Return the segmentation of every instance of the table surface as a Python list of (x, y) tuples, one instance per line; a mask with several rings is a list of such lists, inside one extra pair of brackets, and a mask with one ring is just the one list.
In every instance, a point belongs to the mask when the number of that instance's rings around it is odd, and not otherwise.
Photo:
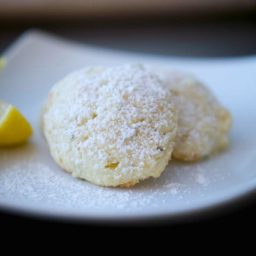
[[(63, 37), (88, 44), (128, 51), (158, 54), (169, 56), (211, 57), (225, 57), (251, 55), (256, 55), (256, 20), (253, 15), (249, 17), (235, 18), (216, 20), (174, 20), (162, 19), (142, 21), (122, 21), (118, 20), (105, 22), (85, 21), (81, 20), (71, 21), (39, 23), (33, 23), (29, 22), (25, 23), (9, 22), (8, 21), (0, 22), (0, 54), (25, 31), (32, 28), (42, 29), (47, 32), (53, 33)], [(244, 221), (255, 224), (254, 218), (256, 210), (256, 196), (255, 199), (228, 213), (208, 220), (208, 224), (215, 225), (233, 222)], [(0, 224), (5, 223), (25, 224), (30, 223), (40, 223), (40, 220), (33, 220), (27, 217), (15, 216), (8, 213), (0, 212)], [(197, 221), (195, 225), (199, 225)]]
[(173, 56), (213, 57), (239, 56), (256, 54), (256, 11), (255, 15), (245, 16), (238, 18), (213, 19), (173, 20), (163, 19), (123, 21), (117, 20), (96, 22), (79, 20), (73, 21), (59, 21), (43, 23), (37, 22), (29, 22), (25, 23), (19, 22), (11, 22), (7, 20), (0, 20), (0, 53), (18, 37), (23, 32), (29, 29), (34, 28), (41, 29), (76, 41), (99, 46), (130, 51)]

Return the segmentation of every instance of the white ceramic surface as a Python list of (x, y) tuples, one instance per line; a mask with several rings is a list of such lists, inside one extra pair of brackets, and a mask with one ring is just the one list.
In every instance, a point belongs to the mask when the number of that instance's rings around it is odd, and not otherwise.
[[(222, 205), (239, 197), (244, 196), (256, 189), (256, 57), (221, 59), (185, 59), (133, 54), (74, 44), (39, 32), (30, 32), (23, 35), (5, 54), (8, 61), (6, 68), (0, 74), (0, 98), (12, 103), (19, 107), (33, 125), (34, 135), (31, 141), (28, 145), (11, 149), (0, 149), (0, 207), (35, 214), (85, 220), (125, 220), (167, 217), (174, 219), (184, 214), (189, 215), (214, 206)], [(74, 178), (60, 169), (51, 159), (40, 129), (40, 113), (42, 104), (51, 86), (69, 72), (86, 65), (101, 64), (110, 65), (125, 62), (140, 62), (163, 68), (175, 68), (195, 73), (200, 79), (209, 85), (223, 104), (229, 108), (232, 113), (234, 121), (231, 136), (231, 147), (220, 154), (200, 163), (188, 164), (171, 162), (162, 176), (158, 179), (150, 179), (131, 189), (102, 188)]]

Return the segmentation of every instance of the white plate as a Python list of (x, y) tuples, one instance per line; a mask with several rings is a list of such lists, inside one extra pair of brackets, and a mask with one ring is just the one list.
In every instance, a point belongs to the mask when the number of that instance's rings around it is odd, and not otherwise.
[[(0, 149), (0, 207), (17, 210), (28, 213), (67, 218), (89, 220), (107, 220), (111, 221), (155, 218), (166, 216), (174, 219), (180, 216), (190, 214), (229, 202), (256, 189), (256, 100), (256, 57), (221, 59), (189, 59), (165, 58), (160, 56), (138, 55), (74, 44), (39, 32), (29, 32), (22, 36), (5, 54), (8, 60), (7, 68), (0, 74), (0, 98), (17, 105), (28, 118), (34, 129), (34, 135), (30, 144), (12, 149)], [(74, 178), (60, 169), (51, 158), (40, 130), (40, 113), (42, 104), (51, 86), (69, 72), (86, 65), (99, 64), (114, 64), (122, 62), (141, 62), (165, 68), (173, 67), (195, 73), (198, 77), (209, 85), (223, 104), (231, 110), (234, 120), (231, 136), (231, 147), (226, 151), (203, 162), (193, 164), (171, 163), (160, 179), (150, 179), (131, 189), (102, 188)]]

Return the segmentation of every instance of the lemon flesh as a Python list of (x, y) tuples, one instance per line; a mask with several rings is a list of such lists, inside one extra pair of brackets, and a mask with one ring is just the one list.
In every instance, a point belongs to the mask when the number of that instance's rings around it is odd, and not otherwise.
[(23, 143), (27, 141), (28, 139), (32, 134), (32, 128), (31, 126), (25, 118), (20, 112), (17, 108), (9, 104), (0, 101), (0, 146), (9, 146)]

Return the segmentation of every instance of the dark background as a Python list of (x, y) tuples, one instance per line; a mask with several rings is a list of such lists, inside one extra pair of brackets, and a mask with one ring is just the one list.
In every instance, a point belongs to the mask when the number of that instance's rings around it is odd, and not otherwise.
[(0, 53), (18, 37), (23, 32), (31, 28), (37, 28), (70, 39), (88, 44), (130, 51), (173, 56), (214, 57), (239, 56), (256, 54), (256, 10), (251, 10), (246, 12), (214, 15), (210, 15), (186, 16), (162, 16), (134, 18), (117, 19), (111, 18), (105, 19), (84, 19), (80, 18), (64, 19), (53, 19), (35, 20), (25, 19), (17, 20), (0, 18)]
[[(256, 13), (254, 9), (245, 13), (236, 13), (221, 15), (204, 15), (189, 17), (147, 17), (143, 18), (117, 19), (100, 20), (75, 18), (66, 20), (57, 19), (51, 19), (42, 21), (25, 19), (19, 20), (0, 19), (0, 54), (25, 31), (32, 28), (40, 29), (70, 39), (84, 43), (128, 51), (150, 53), (172, 56), (215, 57), (243, 56), (256, 54)], [(166, 220), (160, 223), (147, 223), (147, 226), (152, 225), (164, 226), (182, 230), (186, 227), (191, 227), (204, 230), (210, 228), (224, 228), (240, 226), (248, 231), (253, 230), (256, 226), (256, 196), (252, 195), (249, 199), (243, 201), (230, 209), (223, 210), (211, 214), (206, 217), (200, 217), (178, 222), (174, 224)], [(52, 220), (40, 219), (33, 217), (20, 215), (16, 213), (11, 213), (0, 209), (0, 226), (2, 230), (5, 227), (9, 228), (10, 225), (27, 227), (30, 223), (34, 228), (63, 227), (78, 230), (95, 226), (97, 223), (86, 223), (86, 224), (65, 222), (58, 220)], [(106, 224), (98, 224), (101, 226), (106, 226)], [(132, 226), (131, 222), (128, 226)]]

